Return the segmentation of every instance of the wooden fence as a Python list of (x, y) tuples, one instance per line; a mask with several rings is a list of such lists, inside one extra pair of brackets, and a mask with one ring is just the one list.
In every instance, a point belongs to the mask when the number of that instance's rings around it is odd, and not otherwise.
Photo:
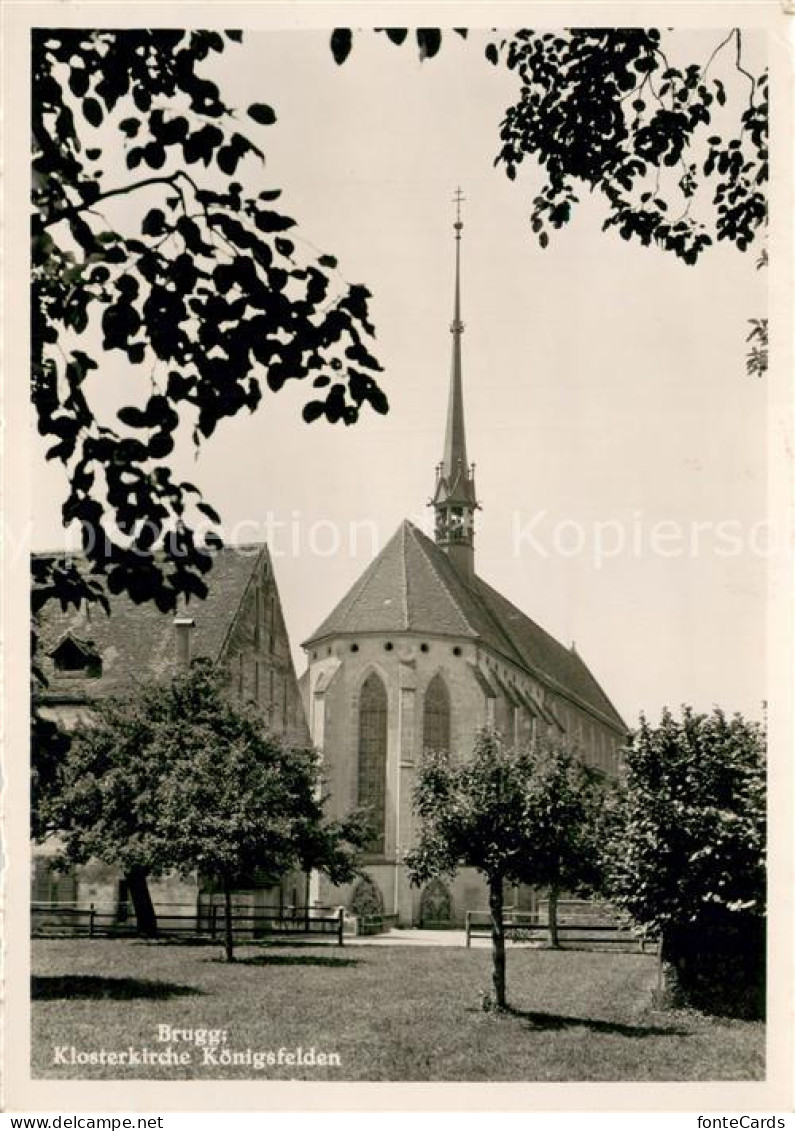
[[(321, 935), (340, 946), (344, 945), (344, 912), (328, 908), (294, 909), (262, 907), (243, 912), (233, 908), (231, 918), (233, 937), (236, 942), (255, 941), (269, 937), (291, 938)], [(118, 908), (105, 909), (92, 903), (88, 907), (64, 904), (34, 904), (31, 908), (31, 932), (36, 937), (126, 937), (138, 935), (135, 919), (120, 915)], [(163, 937), (185, 937), (221, 940), (226, 928), (225, 907), (213, 903), (207, 906), (188, 909), (189, 905), (155, 905), (158, 933)]]
[[(644, 951), (648, 945), (657, 941), (644, 937), (627, 918), (614, 914), (598, 916), (594, 914), (571, 918), (564, 916), (558, 921), (558, 938), (561, 946), (594, 945), (620, 946), (636, 948)], [(503, 915), (503, 927), (507, 939), (516, 942), (539, 942), (549, 940), (549, 925), (547, 917), (537, 912), (525, 912), (510, 910)], [(466, 946), (470, 947), (472, 938), (491, 938), (491, 917), (488, 911), (467, 911), (465, 920)]]

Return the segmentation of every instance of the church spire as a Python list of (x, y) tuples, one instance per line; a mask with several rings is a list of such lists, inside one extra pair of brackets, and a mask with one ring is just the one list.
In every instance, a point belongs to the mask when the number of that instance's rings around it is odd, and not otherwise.
[(462, 380), (462, 361), (461, 340), (464, 328), (461, 318), (460, 289), (460, 260), (461, 232), (463, 228), (460, 212), (460, 206), (463, 199), (459, 188), (454, 199), (456, 204), (455, 239), (455, 276), (453, 320), (450, 327), (453, 338), (452, 360), (446, 432), (442, 467), (444, 473), (448, 478), (454, 475), (459, 465), (466, 468), (467, 463)]
[(437, 543), (444, 547), (454, 564), (468, 577), (474, 573), (474, 511), (478, 508), (474, 480), (474, 467), (468, 464), (466, 446), (462, 378), (462, 357), (461, 340), (464, 328), (461, 316), (460, 283), (461, 236), (463, 228), (461, 217), (462, 192), (458, 189), (454, 198), (456, 205), (454, 310), (451, 332), (453, 336), (452, 360), (445, 439), (442, 463), (437, 468), (435, 493), (432, 501), (436, 514), (435, 530)]

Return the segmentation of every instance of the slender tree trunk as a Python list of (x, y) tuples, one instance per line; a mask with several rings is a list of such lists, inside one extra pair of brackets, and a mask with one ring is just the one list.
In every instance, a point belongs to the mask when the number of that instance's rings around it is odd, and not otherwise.
[(224, 895), (225, 917), (224, 945), (225, 947), (225, 957), (227, 962), (231, 963), (235, 962), (234, 951), (233, 926), (232, 913), (232, 894), (230, 884), (225, 878), (223, 883)]
[(491, 917), (491, 923), (493, 958), (493, 981), (495, 1004), (498, 1009), (504, 1009), (506, 1005), (506, 973), (505, 934), (503, 904), (503, 888), (502, 877), (489, 879), (489, 898)]
[(550, 947), (557, 949), (560, 947), (558, 928), (558, 908), (559, 890), (558, 886), (553, 884), (549, 887), (548, 894), (548, 935)]
[(667, 940), (665, 933), (665, 928), (661, 926), (657, 949), (657, 978), (656, 991), (659, 998), (662, 994), (665, 986), (664, 971), (665, 962), (668, 956)]
[(304, 873), (305, 882), (304, 903), (305, 932), (309, 932), (310, 901), (311, 879), (311, 872), (307, 869)]
[(151, 938), (158, 937), (158, 927), (156, 915), (148, 887), (146, 871), (140, 865), (129, 869), (125, 876), (128, 889), (135, 913), (137, 929), (143, 936)]

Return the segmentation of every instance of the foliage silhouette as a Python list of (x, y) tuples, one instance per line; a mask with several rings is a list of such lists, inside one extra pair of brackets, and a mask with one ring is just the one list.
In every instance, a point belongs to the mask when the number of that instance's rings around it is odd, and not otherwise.
[[(33, 30), (32, 394), (40, 433), (53, 441), (46, 455), (66, 467), (70, 489), (62, 508), (64, 524), (79, 523), (91, 572), (81, 573), (68, 559), (39, 562), (34, 573), (34, 608), (55, 597), (64, 605), (102, 600), (103, 587), (170, 611), (180, 595), (203, 597), (212, 558), (196, 528), (199, 521), (220, 519), (193, 484), (174, 480), (168, 465), (179, 424), (191, 418), (193, 441), (198, 448), (225, 418), (259, 406), (265, 387), (275, 393), (291, 380), (309, 380), (313, 390), (303, 409), (304, 419), (354, 424), (365, 405), (383, 414), (389, 405), (375, 378), (382, 367), (369, 349), (374, 334), (365, 286), (341, 284), (334, 256), (302, 253), (294, 219), (280, 210), (276, 187), (251, 195), (234, 176), (245, 162), (265, 161), (259, 134), (277, 119), (273, 108), (258, 102), (248, 108), (256, 140), (244, 133), (215, 83), (202, 75), (202, 62), (242, 38), (237, 31), (47, 29)], [(93, 389), (104, 377), (100, 361), (111, 353), (139, 373), (143, 399), (118, 410), (116, 422), (97, 419)], [(120, 181), (112, 171), (123, 159), (128, 174)]]

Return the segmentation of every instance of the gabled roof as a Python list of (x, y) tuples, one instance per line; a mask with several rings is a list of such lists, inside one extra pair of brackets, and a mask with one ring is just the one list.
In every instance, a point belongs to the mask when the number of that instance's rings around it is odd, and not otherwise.
[(600, 712), (617, 727), (624, 729), (623, 721), (580, 656), (554, 638), (477, 576), (467, 579), (458, 572), (446, 553), (409, 521), (404, 521), (391, 539), (332, 612), (305, 643), (306, 649), (322, 639), (342, 634), (404, 631), (478, 640), (522, 670), (543, 680)]
[[(225, 547), (215, 552), (212, 569), (206, 576), (209, 592), (204, 600), (193, 600), (181, 606), (178, 614), (163, 613), (151, 602), (137, 605), (125, 594), (110, 596), (112, 615), (108, 616), (100, 607), (63, 611), (55, 600), (50, 602), (42, 610), (38, 625), (41, 655), (46, 657), (66, 634), (90, 642), (91, 647), (102, 659), (102, 674), (100, 678), (69, 679), (67, 694), (70, 698), (84, 692), (94, 697), (117, 693), (142, 680), (159, 678), (173, 671), (176, 652), (174, 623), (175, 615), (187, 615), (195, 620), (191, 641), (191, 656), (218, 660), (251, 578), (269, 552), (262, 544)], [(46, 697), (58, 698), (59, 682), (56, 676), (42, 694)], [(38, 554), (38, 558), (62, 558), (72, 556), (81, 561), (80, 555)]]
[(78, 654), (87, 661), (98, 658), (98, 652), (92, 640), (82, 638), (72, 631), (67, 629), (56, 641), (47, 654), (54, 657), (64, 650), (69, 649)]

